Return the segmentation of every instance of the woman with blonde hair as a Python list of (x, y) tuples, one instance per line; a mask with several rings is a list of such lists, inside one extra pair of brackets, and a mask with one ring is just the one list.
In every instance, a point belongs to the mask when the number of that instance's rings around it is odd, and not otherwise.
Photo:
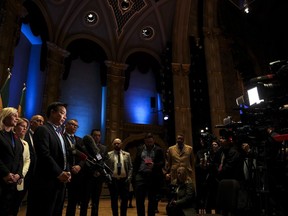
[(29, 123), (28, 119), (24, 118), (19, 118), (16, 125), (14, 129), (15, 134), (19, 137), (23, 145), (23, 168), (22, 172), (23, 178), (22, 178), (18, 181), (17, 190), (14, 202), (13, 203), (13, 209), (14, 211), (12, 215), (17, 216), (20, 207), (23, 199), (27, 191), (27, 182), (25, 177), (29, 169), (30, 165), (30, 155), (29, 146), (27, 142), (24, 139), (29, 127)]
[(172, 198), (168, 204), (166, 208), (168, 216), (189, 216), (196, 215), (196, 212), (194, 208), (195, 204), (195, 188), (193, 187), (193, 183), (191, 179), (188, 175), (188, 173), (186, 167), (179, 167), (177, 170), (177, 179), (175, 179), (172, 183)]
[(5, 107), (0, 113), (0, 178), (0, 215), (3, 216), (13, 215), (12, 206), (16, 194), (18, 181), (22, 178), (23, 156), (23, 146), (20, 140), (13, 131), (13, 129), (16, 125), (18, 121), (18, 113), (16, 108), (10, 107)]

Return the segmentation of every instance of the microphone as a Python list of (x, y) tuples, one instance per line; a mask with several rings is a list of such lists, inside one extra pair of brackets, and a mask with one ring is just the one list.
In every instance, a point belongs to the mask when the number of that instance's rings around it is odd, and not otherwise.
[(88, 158), (88, 156), (82, 152), (74, 148), (69, 148), (69, 150), (71, 154), (76, 156), (77, 157), (82, 161), (86, 161)]
[(106, 182), (110, 184), (112, 181), (111, 173), (113, 173), (113, 172), (106, 164), (103, 159), (101, 153), (100, 155), (100, 150), (97, 146), (92, 136), (88, 135), (85, 135), (82, 140), (83, 144), (83, 145), (87, 151), (88, 155), (88, 157), (86, 160), (89, 164), (90, 168), (94, 169), (100, 173), (104, 178)]
[(85, 135), (82, 140), (83, 141), (83, 145), (84, 145), (86, 149), (89, 154), (94, 156), (98, 155), (100, 151), (95, 142), (92, 136), (88, 135)]
[(250, 83), (257, 83), (258, 82), (270, 80), (274, 78), (276, 76), (273, 74), (267, 74), (269, 75), (259, 76), (255, 78), (250, 79)]

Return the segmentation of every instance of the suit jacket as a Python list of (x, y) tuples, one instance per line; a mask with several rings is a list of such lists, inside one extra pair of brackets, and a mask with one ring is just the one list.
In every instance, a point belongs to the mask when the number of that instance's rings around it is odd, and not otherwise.
[(25, 136), (24, 140), (28, 143), (29, 147), (30, 159), (30, 164), (29, 169), (27, 175), (27, 176), (29, 179), (31, 175), (32, 176), (35, 170), (36, 157), (36, 153), (33, 145), (34, 141), (33, 143), (33, 132), (32, 134), (31, 129), (29, 129), (29, 130), (25, 135)]
[(188, 145), (184, 145), (182, 150), (179, 149), (178, 144), (171, 146), (168, 148), (167, 161), (167, 169), (169, 174), (170, 172), (171, 176), (171, 182), (173, 182), (176, 178), (177, 180), (177, 168), (181, 166), (186, 167), (189, 176), (195, 184), (195, 159), (192, 147)]
[(0, 182), (5, 184), (2, 178), (6, 176), (10, 173), (19, 174), (22, 178), (23, 156), (23, 146), (19, 138), (13, 133), (15, 146), (14, 150), (13, 148), (11, 139), (7, 139), (7, 135), (4, 134), (7, 132), (1, 131), (0, 132), (0, 178), (1, 176)]
[[(185, 216), (191, 216), (196, 215), (195, 206), (195, 189), (193, 188), (193, 184), (191, 181), (187, 181), (184, 183), (179, 184), (175, 183), (178, 181), (174, 181), (173, 180), (172, 185), (174, 185), (174, 191), (171, 193), (175, 196), (171, 199), (176, 201), (175, 205), (170, 206), (168, 203), (167, 210), (168, 215), (182, 215), (180, 212), (181, 210)], [(175, 208), (175, 209), (172, 214), (171, 213), (171, 209)], [(173, 214), (173, 213), (175, 213), (177, 214)]]
[[(57, 177), (61, 174), (64, 169), (64, 162), (65, 158), (62, 149), (61, 142), (56, 132), (51, 124), (47, 123), (41, 126), (37, 127), (33, 136), (34, 143), (34, 147), (37, 155), (37, 160), (35, 170), (35, 180), (44, 186), (45, 184), (49, 185), (49, 183), (53, 183), (58, 182)], [(66, 170), (69, 171), (69, 165), (67, 159), (69, 156), (67, 149), (68, 149), (68, 145), (64, 138), (66, 150)]]
[[(162, 150), (159, 146), (155, 145), (153, 150), (155, 154), (155, 156), (153, 162), (153, 166), (151, 174), (148, 178), (145, 178), (139, 171), (142, 160), (142, 156), (141, 155), (144, 149), (145, 144), (137, 148), (137, 150), (133, 166), (133, 180), (135, 181), (134, 184), (140, 183), (141, 184), (140, 182), (144, 182), (148, 180), (151, 181), (151, 179), (154, 183), (155, 187), (159, 187), (160, 185), (163, 181), (163, 174), (162, 169), (164, 166), (164, 155)], [(141, 178), (141, 174), (143, 178)]]
[[(128, 152), (121, 150), (121, 153), (123, 157), (123, 165), (127, 175), (127, 178), (130, 182), (132, 178), (132, 171), (133, 169), (131, 157), (129, 152)], [(108, 159), (106, 161), (107, 164), (112, 171), (114, 170), (115, 162), (115, 150), (108, 152)]]
[(78, 150), (83, 153), (86, 154), (86, 153), (82, 146), (83, 145), (82, 140), (83, 139), (79, 137), (75, 135), (74, 134), (75, 141), (75, 145), (76, 146), (72, 147), (72, 143), (71, 138), (69, 138), (70, 135), (66, 133), (64, 135), (65, 140), (67, 143), (68, 147), (68, 151), (69, 155), (68, 159), (70, 167), (70, 168), (75, 165), (77, 165), (81, 166), (82, 169), (83, 165), (84, 167), (85, 161), (81, 160), (81, 158), (79, 156), (75, 155), (73, 155), (71, 151), (73, 148)]

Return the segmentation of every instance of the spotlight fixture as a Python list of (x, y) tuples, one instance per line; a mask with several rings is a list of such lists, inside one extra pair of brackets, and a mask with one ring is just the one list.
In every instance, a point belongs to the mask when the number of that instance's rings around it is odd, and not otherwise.
[(229, 0), (230, 2), (240, 10), (242, 10), (246, 13), (249, 13), (250, 11), (250, 7), (249, 9), (250, 4), (254, 2), (256, 0), (240, 0), (242, 1), (236, 0)]
[(92, 11), (91, 11), (87, 13), (86, 13), (84, 17), (85, 23), (91, 25), (93, 25), (97, 23), (98, 21), (98, 16), (96, 12)]
[(165, 114), (163, 118), (165, 121), (169, 120), (169, 115), (167, 114)]
[(124, 11), (128, 10), (130, 8), (131, 4), (130, 0), (123, 0), (121, 4), (121, 9)]
[(154, 34), (154, 29), (152, 27), (148, 26), (147, 26), (143, 28), (142, 28), (141, 32), (141, 36), (142, 38), (147, 40), (153, 38)]

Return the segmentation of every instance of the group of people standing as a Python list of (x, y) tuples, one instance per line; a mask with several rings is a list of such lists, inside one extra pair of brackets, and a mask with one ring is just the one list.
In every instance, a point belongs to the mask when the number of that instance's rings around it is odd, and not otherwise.
[[(80, 216), (86, 216), (89, 203), (91, 203), (91, 216), (98, 216), (99, 201), (104, 181), (107, 183), (111, 199), (111, 207), (113, 216), (126, 216), (130, 189), (132, 183), (134, 191), (138, 216), (145, 216), (146, 211), (149, 216), (154, 216), (158, 206), (159, 196), (165, 182), (169, 189), (168, 194), (167, 215), (172, 216), (196, 215), (197, 204), (196, 200), (201, 196), (201, 184), (203, 180), (198, 178), (199, 169), (207, 170), (207, 165), (211, 169), (212, 161), (207, 162), (205, 158), (205, 150), (195, 155), (192, 146), (185, 144), (183, 134), (178, 134), (176, 138), (176, 144), (169, 147), (165, 153), (160, 146), (155, 144), (155, 139), (152, 133), (146, 133), (143, 145), (138, 145), (133, 162), (130, 153), (124, 150), (121, 138), (115, 138), (112, 142), (113, 149), (108, 152), (106, 146), (101, 144), (101, 133), (99, 129), (92, 129), (91, 134), (81, 138), (75, 135), (79, 126), (77, 119), (66, 119), (66, 104), (59, 102), (53, 102), (47, 107), (46, 120), (44, 125), (44, 117), (40, 115), (33, 116), (30, 121), (24, 118), (19, 118), (17, 110), (11, 107), (4, 108), (0, 113), (0, 173), (1, 177), (0, 188), (0, 215), (5, 216), (17, 215), (19, 208), (24, 197), (27, 193), (27, 216), (62, 216), (65, 197), (69, 197), (65, 216), (74, 216), (76, 212), (76, 206), (80, 204)], [(217, 167), (217, 175), (222, 178), (239, 177), (240, 173), (235, 169), (238, 159), (238, 153), (230, 148), (224, 148), (217, 163), (212, 164)], [(148, 198), (148, 207), (145, 211), (145, 202)], [(119, 197), (121, 201), (118, 209), (118, 202)], [(109, 176), (108, 181), (104, 172)]]
[[(180, 149), (169, 148), (166, 159), (162, 148), (156, 145), (153, 134), (149, 133), (144, 137), (144, 144), (138, 147), (134, 160), (132, 161), (130, 153), (122, 149), (122, 142), (121, 138), (115, 138), (112, 143), (114, 149), (108, 153), (107, 147), (101, 144), (101, 132), (97, 129), (93, 129), (90, 135), (81, 138), (75, 135), (79, 125), (76, 119), (66, 119), (67, 105), (61, 102), (53, 102), (47, 108), (45, 124), (43, 115), (35, 115), (29, 121), (24, 118), (20, 118), (16, 109), (11, 107), (4, 108), (0, 113), (0, 173), (1, 177), (0, 188), (0, 215), (5, 216), (17, 215), (22, 201), (27, 195), (27, 216), (62, 216), (65, 197), (68, 197), (66, 216), (75, 215), (77, 205), (80, 205), (80, 216), (86, 216), (89, 203), (91, 203), (91, 215), (98, 216), (99, 201), (103, 184), (106, 180), (110, 192), (112, 212), (114, 216), (118, 215), (118, 199), (121, 198), (120, 211), (121, 216), (127, 215), (127, 206), (129, 195), (129, 188), (133, 185), (136, 201), (137, 212), (139, 216), (145, 215), (145, 199), (148, 198), (148, 207), (147, 211), (149, 216), (154, 215), (157, 208), (160, 189), (163, 185), (164, 178), (176, 185), (183, 181), (183, 176), (186, 176), (184, 182), (190, 182), (193, 189), (188, 191), (196, 191), (193, 171), (194, 161), (192, 147), (183, 144), (183, 136), (181, 135), (175, 146)], [(174, 196), (170, 207), (179, 207), (183, 204), (178, 202), (179, 196)], [(185, 174), (178, 174), (176, 162), (185, 168)], [(107, 166), (111, 178), (109, 182), (102, 172)], [(88, 136), (86, 143), (84, 138)], [(102, 164), (97, 165), (100, 160)], [(193, 192), (191, 198), (195, 197)], [(93, 151), (88, 151), (92, 147)]]

